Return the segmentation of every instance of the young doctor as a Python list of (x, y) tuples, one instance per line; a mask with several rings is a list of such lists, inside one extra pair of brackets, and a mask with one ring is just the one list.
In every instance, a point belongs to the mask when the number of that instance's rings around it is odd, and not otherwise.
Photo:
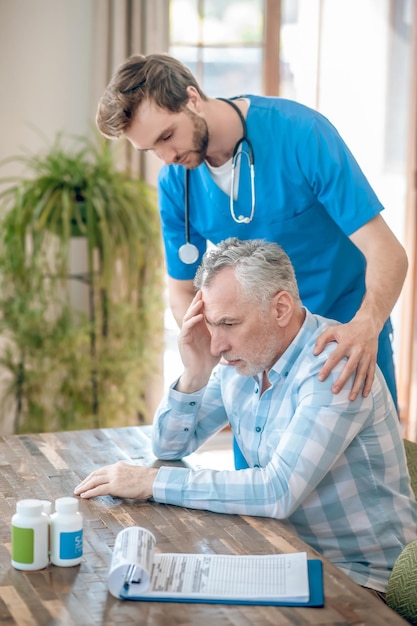
[(232, 236), (242, 239), (264, 238), (279, 243), (289, 256), (294, 267), (303, 303), (313, 312), (339, 321), (340, 325), (329, 328), (317, 338), (314, 350), (318, 355), (331, 340), (339, 344), (320, 370), (319, 379), (323, 381), (342, 358), (349, 358), (332, 388), (336, 394), (356, 371), (350, 395), (352, 402), (361, 392), (365, 398), (370, 391), (378, 362), (396, 404), (397, 398), (391, 340), (392, 329), (389, 316), (402, 288), (407, 269), (407, 258), (403, 248), (381, 216), (383, 207), (347, 146), (331, 123), (321, 114), (299, 103), (281, 98), (246, 95), (227, 100), (207, 97), (188, 68), (169, 55), (131, 56), (117, 69), (99, 104), (96, 122), (102, 134), (109, 138), (126, 137), (136, 150), (152, 151), (165, 163), (160, 172), (158, 184), (159, 203), (168, 277), (170, 305), (179, 325), (195, 293), (193, 280), (208, 242), (217, 243)]

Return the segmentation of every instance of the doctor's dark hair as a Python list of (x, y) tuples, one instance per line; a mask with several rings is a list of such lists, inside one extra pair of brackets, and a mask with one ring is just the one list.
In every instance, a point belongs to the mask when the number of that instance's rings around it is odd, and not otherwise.
[(148, 55), (132, 55), (117, 69), (99, 102), (96, 120), (97, 125), (101, 133), (108, 138), (116, 138), (121, 136), (130, 126), (140, 105), (146, 100), (153, 101), (157, 106), (173, 112), (179, 112), (184, 109), (188, 101), (187, 87), (192, 86), (197, 90), (203, 100), (208, 100), (190, 70), (179, 61), (169, 55), (163, 54), (152, 54)]
[(260, 239), (242, 241), (236, 238), (229, 238), (220, 243), (217, 247), (206, 252), (196, 274), (194, 281), (195, 287), (199, 289), (210, 286), (215, 276), (226, 267), (232, 267), (244, 294), (250, 300), (259, 303), (262, 308), (266, 308), (274, 296), (281, 291), (289, 292), (295, 303), (301, 305), (301, 301), (293, 267), (287, 254), (278, 244)]

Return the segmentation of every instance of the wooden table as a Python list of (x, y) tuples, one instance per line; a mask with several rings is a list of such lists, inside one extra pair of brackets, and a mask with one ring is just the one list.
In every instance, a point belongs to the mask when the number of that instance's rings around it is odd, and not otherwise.
[[(307, 551), (309, 557), (317, 558), (318, 554), (275, 520), (265, 518), (216, 514), (153, 503), (145, 503), (102, 497), (87, 501), (80, 500), (80, 509), (84, 517), (84, 556), (80, 566), (65, 568), (52, 566), (37, 572), (20, 572), (10, 565), (11, 539), (10, 522), (17, 500), (27, 498), (54, 499), (72, 494), (74, 486), (93, 469), (123, 459), (149, 464), (156, 463), (149, 446), (149, 426), (0, 437), (0, 619), (0, 624), (29, 626), (60, 625), (168, 625), (274, 626), (309, 625), (337, 626), (352, 625), (393, 626), (407, 623), (379, 600), (353, 583), (333, 565), (324, 560), (325, 608), (307, 608), (138, 602), (116, 600), (107, 590), (108, 571), (116, 535), (122, 528), (132, 525), (146, 526), (154, 532), (159, 551), (239, 554)], [(210, 453), (222, 463), (228, 463), (223, 447), (230, 445), (229, 434), (214, 439), (200, 456), (194, 455), (184, 463), (206, 465)]]

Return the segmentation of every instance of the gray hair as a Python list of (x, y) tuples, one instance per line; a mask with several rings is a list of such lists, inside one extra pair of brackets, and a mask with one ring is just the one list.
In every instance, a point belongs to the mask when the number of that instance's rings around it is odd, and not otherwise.
[(215, 276), (224, 268), (231, 267), (235, 270), (235, 275), (245, 295), (251, 300), (259, 302), (262, 307), (266, 307), (278, 291), (288, 291), (296, 303), (301, 305), (298, 287), (296, 280), (294, 269), (288, 256), (282, 248), (276, 243), (258, 239), (242, 241), (236, 238), (230, 238), (221, 242), (217, 247), (206, 252), (195, 276), (194, 284), (197, 289), (209, 287)]

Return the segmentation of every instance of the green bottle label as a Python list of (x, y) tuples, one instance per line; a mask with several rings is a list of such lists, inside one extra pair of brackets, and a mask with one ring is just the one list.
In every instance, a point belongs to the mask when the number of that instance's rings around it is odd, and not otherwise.
[(32, 564), (34, 561), (34, 529), (30, 528), (23, 528), (12, 526), (12, 560), (17, 563), (28, 564)]

